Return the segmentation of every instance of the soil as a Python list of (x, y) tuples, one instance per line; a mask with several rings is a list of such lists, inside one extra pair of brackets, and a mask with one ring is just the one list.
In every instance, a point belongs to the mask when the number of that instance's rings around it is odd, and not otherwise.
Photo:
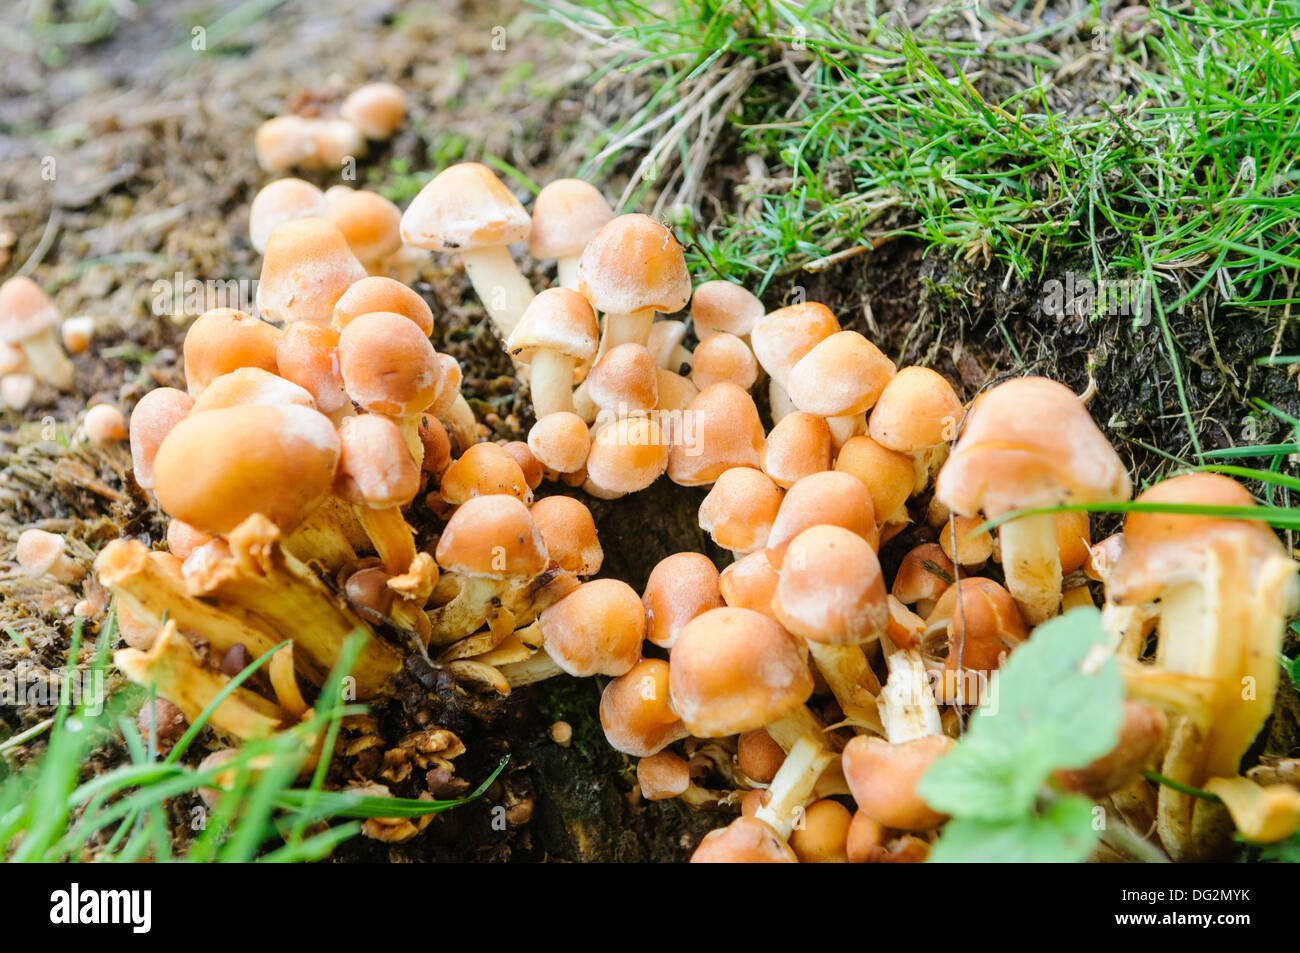
[[(391, 142), (371, 149), (355, 181), (404, 201), (438, 161), (496, 156), (536, 183), (573, 173), (602, 122), (583, 107), (589, 66), (571, 41), (515, 12), (502, 17), (473, 2), (265, 4), (236, 31), (197, 1), (153, 6), (93, 45), (44, 43), (0, 58), (0, 229), (16, 235), (0, 280), (22, 268), (50, 291), (64, 315), (93, 314), (98, 333), (91, 351), (75, 358), (79, 378), (74, 395), (40, 391), (25, 411), (0, 410), (0, 622), (23, 640), (0, 638), (0, 668), (48, 672), (63, 666), (78, 588), (20, 579), (11, 550), (20, 530), (33, 524), (67, 534), (74, 556), (88, 562), (103, 543), (123, 533), (158, 541), (165, 527), (131, 479), (125, 448), (91, 449), (75, 436), (84, 408), (107, 400), (127, 412), (147, 389), (181, 383), (179, 355), (185, 322), (154, 313), (155, 281), (253, 279), (260, 263), (246, 236), (248, 203), (269, 177), (253, 162), (252, 133), (260, 122), (286, 108), (329, 104), (363, 82), (384, 77), (404, 86), (413, 100), (409, 120)], [(427, 689), (413, 670), (398, 701), (376, 712), (378, 731), (389, 743), (432, 723), (457, 730), (468, 748), (456, 772), (477, 783), (508, 753), (511, 764), (481, 802), (438, 816), (421, 837), (399, 846), (357, 837), (335, 851), (335, 860), (682, 860), (720, 817), (632, 797), (636, 764), (604, 743), (596, 713), (600, 683), (557, 678), (497, 703)], [(1040, 290), (999, 272), (928, 255), (920, 244), (901, 239), (825, 272), (791, 278), (901, 363), (927, 363), (944, 373), (967, 399), (1003, 375), (1033, 371), (1058, 378), (1081, 392), (1095, 380), (1091, 411), (1119, 444), (1142, 483), (1154, 480), (1172, 464), (1148, 447), (1185, 457), (1189, 438), (1157, 326), (1134, 328), (1128, 317), (1066, 323), (1043, 315)], [(1282, 429), (1268, 416), (1242, 421), (1252, 396), (1300, 416), (1300, 396), (1287, 370), (1259, 367), (1254, 359), (1272, 352), (1295, 353), (1295, 332), (1257, 314), (1190, 308), (1169, 318), (1183, 361), (1188, 401), (1204, 448), (1273, 440)], [(461, 270), (452, 260), (430, 259), (416, 284), (439, 318), (434, 344), (461, 362), (467, 395), (496, 437), (517, 439), (527, 430), (530, 410)], [(590, 500), (606, 555), (604, 572), (640, 589), (657, 559), (683, 549), (702, 550), (726, 564), (694, 522), (702, 492), (660, 481), (650, 490), (612, 503)], [(1287, 693), (1264, 750), (1287, 755), (1297, 733), (1295, 694)], [(0, 707), (0, 740), (48, 716), (48, 710)], [(550, 725), (561, 718), (574, 727), (568, 747), (551, 741)], [(40, 752), (40, 741), (6, 754), (15, 765)], [(32, 23), (2, 23), (11, 37), (33, 37)], [(208, 50), (193, 50), (194, 27), (204, 27)], [(740, 181), (744, 175), (719, 168), (715, 182)], [(121, 757), (109, 747), (87, 771)], [(717, 154), (738, 155), (725, 133)], [(766, 303), (777, 307), (783, 292), (774, 284)], [(733, 197), (720, 186), (716, 205), (726, 208)]]

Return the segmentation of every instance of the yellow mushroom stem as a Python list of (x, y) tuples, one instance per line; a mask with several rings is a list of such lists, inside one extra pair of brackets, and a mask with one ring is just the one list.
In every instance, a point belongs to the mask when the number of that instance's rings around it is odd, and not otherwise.
[(231, 556), (203, 567), (188, 578), (189, 594), (214, 601), (226, 611), (270, 628), (281, 638), (291, 638), (295, 644), (294, 660), (299, 673), (313, 684), (322, 684), (339, 657), (339, 652), (348, 635), (358, 631), (369, 637), (349, 674), (355, 679), (357, 698), (365, 699), (381, 693), (401, 667), (402, 655), (397, 648), (377, 637), (371, 628), (343, 599), (331, 591), (304, 564), (282, 549), (279, 530), (268, 520), (255, 513), (228, 535)]
[(1062, 576), (1055, 514), (1047, 513), (1016, 518), (1000, 525), (998, 532), (1002, 564), (1008, 589), (1018, 604), (1027, 623), (1034, 627), (1059, 613), (1062, 585)]
[(766, 823), (784, 839), (788, 839), (793, 829), (802, 822), (803, 807), (812, 800), (821, 774), (840, 759), (835, 754), (809, 737), (801, 737), (790, 750), (768, 789), (768, 799), (754, 816)]
[(134, 619), (153, 628), (161, 628), (165, 619), (173, 621), (182, 629), (200, 634), (208, 643), (213, 654), (219, 657), (237, 645), (242, 645), (253, 658), (271, 650), (282, 638), (261, 621), (244, 615), (234, 615), (191, 596), (180, 577), (169, 572), (150, 556), (150, 550), (138, 540), (117, 539), (106, 545), (95, 561), (95, 569), (101, 583), (113, 593)]
[(880, 735), (885, 733), (877, 708), (877, 694), (880, 690), (879, 682), (868, 663), (862, 647), (857, 645), (828, 645), (809, 640), (807, 644), (812, 658), (843, 712), (847, 723)]
[(400, 507), (374, 508), (357, 504), (353, 510), (384, 565), (385, 571), (392, 575), (400, 575), (408, 572), (416, 556), (416, 550), (413, 533), (403, 517)]
[(356, 560), (356, 547), (365, 543), (365, 536), (350, 509), (343, 501), (335, 497), (330, 497), (309, 514), (305, 521), (286, 537), (283, 544), (286, 550), (305, 563), (316, 564), (331, 573)]
[[(194, 646), (179, 632), (175, 621), (167, 621), (148, 653), (129, 648), (116, 651), (113, 662), (130, 680), (138, 684), (155, 686), (158, 695), (177, 706), (192, 724), (232, 679), (223, 673), (207, 666)], [(214, 711), (207, 722), (218, 731), (235, 739), (248, 740), (267, 737), (289, 720), (284, 710), (240, 685), (233, 690)]]
[(899, 744), (926, 736), (943, 734), (941, 718), (921, 652), (915, 648), (900, 649), (885, 635), (880, 641), (885, 654), (889, 675), (879, 697), (879, 712), (885, 736), (891, 744)]

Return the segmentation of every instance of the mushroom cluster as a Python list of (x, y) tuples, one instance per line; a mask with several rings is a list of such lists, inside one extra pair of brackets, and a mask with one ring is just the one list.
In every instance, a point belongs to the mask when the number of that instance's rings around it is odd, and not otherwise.
[(358, 158), (366, 154), (367, 140), (382, 141), (390, 139), (405, 118), (407, 105), (404, 90), (392, 84), (382, 82), (364, 85), (347, 96), (336, 113), (323, 114), (318, 104), (308, 98), (297, 110), (266, 120), (257, 130), (254, 141), (257, 161), (267, 172), (281, 172), (296, 168), (306, 169), (337, 170), (350, 158)]
[[(1278, 648), (1295, 593), (1295, 564), (1270, 531), (1251, 521), (1132, 512), (1121, 535), (1093, 546), (1087, 512), (1041, 510), (1129, 500), (1133, 488), (1121, 460), (1068, 387), (1037, 376), (1002, 381), (967, 404), (938, 372), (896, 364), (817, 301), (770, 310), (739, 284), (711, 280), (692, 289), (685, 257), (670, 229), (644, 214), (616, 214), (593, 185), (564, 179), (542, 189), (530, 213), (488, 167), (467, 161), (436, 175), (404, 211), (369, 193), (281, 178), (258, 193), (250, 214), (251, 241), (264, 255), (255, 316), (223, 308), (202, 315), (184, 338), (186, 389), (158, 388), (136, 404), (129, 426), (135, 478), (170, 519), (166, 551), (127, 538), (110, 543), (95, 560), (99, 579), (116, 597), (126, 647), (115, 662), (133, 680), (154, 684), (179, 719), (193, 719), (250, 660), (277, 647), (266, 679), (245, 683), (219, 706), (213, 727), (238, 742), (302, 719), (351, 631), (368, 636), (352, 672), (357, 698), (383, 698), (411, 653), (442, 667), (462, 690), (502, 694), (556, 675), (604, 678), (599, 718), (611, 746), (637, 759), (640, 793), (740, 815), (700, 843), (694, 861), (922, 861), (944, 818), (917, 794), (918, 779), (949, 749), (1006, 658), (1042, 622), (1093, 599), (1090, 581), (1105, 586), (1104, 619), (1123, 664), (1131, 698), (1119, 746), (1102, 760), (1057, 781), (1112, 805), (1176, 857), (1211, 856), (1232, 824), (1260, 840), (1296, 829), (1299, 794), (1237, 778), (1237, 764), (1272, 708)], [(426, 300), (392, 274), (394, 258), (413, 249), (458, 255), (500, 339), (529, 383), (537, 419), (524, 442), (487, 442), (460, 390), (460, 367), (433, 346), (437, 319)], [(572, 490), (609, 500), (642, 490), (664, 475), (681, 486), (706, 488), (698, 525), (735, 558), (721, 573), (703, 553), (672, 553), (655, 566), (642, 592), (599, 574), (603, 556), (591, 512)], [(1249, 504), (1247, 491), (1226, 477), (1195, 475), (1160, 482), (1138, 499)], [(509, 249), (525, 240), (535, 260), (556, 259), (556, 285), (536, 293)], [(1222, 805), (1151, 785), (1141, 772), (1154, 765), (1180, 785), (1215, 790)], [(751, 393), (766, 386), (770, 429)]]

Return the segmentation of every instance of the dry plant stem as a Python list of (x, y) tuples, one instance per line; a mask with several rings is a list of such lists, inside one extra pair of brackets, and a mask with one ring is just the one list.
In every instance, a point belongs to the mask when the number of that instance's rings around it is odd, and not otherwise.
[(358, 699), (369, 698), (382, 692), (393, 675), (401, 669), (402, 657), (397, 649), (376, 636), (368, 624), (299, 560), (287, 553), (279, 543), (279, 530), (263, 517), (254, 514), (232, 531), (227, 539), (233, 556), (203, 568), (188, 579), (189, 594), (217, 601), (228, 612), (240, 614), (274, 630), (281, 637), (295, 642), (295, 662), (301, 675), (313, 684), (322, 684), (337, 660), (339, 649), (350, 634), (358, 630), (369, 637), (353, 669)]
[(1002, 564), (1008, 589), (1020, 607), (1026, 621), (1033, 627), (1059, 613), (1062, 577), (1054, 514), (1048, 513), (1022, 517), (1003, 523), (999, 530)]
[(531, 390), (536, 420), (557, 412), (571, 412), (573, 408), (573, 384), (574, 358), (555, 350), (543, 348), (534, 353), (531, 365)]
[(187, 593), (184, 581), (168, 572), (149, 556), (149, 549), (137, 540), (118, 539), (109, 543), (95, 560), (95, 569), (101, 582), (121, 601), (136, 619), (160, 628), (165, 620), (173, 621), (183, 630), (201, 633), (215, 655), (223, 655), (236, 645), (243, 645), (251, 656), (257, 657), (272, 649), (281, 639), (259, 620), (236, 617)]
[[(128, 648), (114, 653), (114, 663), (130, 680), (142, 685), (155, 685), (158, 695), (175, 704), (192, 724), (229, 682), (230, 678), (217, 670), (206, 666), (198, 652), (178, 631), (174, 621), (168, 621), (148, 653)], [(209, 722), (217, 731), (241, 741), (267, 737), (285, 722), (285, 713), (277, 706), (241, 686), (228, 695), (210, 717)]]
[(413, 534), (406, 523), (399, 507), (373, 508), (357, 504), (353, 510), (384, 564), (385, 571), (391, 575), (401, 575), (409, 570), (416, 557), (416, 551)]
[(805, 737), (800, 739), (791, 749), (768, 789), (769, 795), (767, 802), (754, 815), (769, 825), (784, 839), (788, 839), (803, 808), (812, 798), (820, 775), (838, 758), (819, 744)]
[(808, 641), (808, 647), (815, 663), (839, 704), (846, 718), (857, 729), (864, 729), (883, 736), (885, 732), (877, 708), (877, 693), (880, 687), (861, 647), (854, 645), (829, 645)]
[(493, 323), (501, 341), (508, 339), (534, 295), (534, 291), (519, 270), (507, 246), (462, 251), (461, 256), (470, 281)]
[(926, 671), (923, 657), (917, 649), (897, 649), (887, 637), (882, 637), (881, 643), (886, 653), (886, 661), (889, 673), (887, 681), (880, 694), (879, 711), (887, 740), (893, 745), (923, 737), (943, 733), (940, 715)]

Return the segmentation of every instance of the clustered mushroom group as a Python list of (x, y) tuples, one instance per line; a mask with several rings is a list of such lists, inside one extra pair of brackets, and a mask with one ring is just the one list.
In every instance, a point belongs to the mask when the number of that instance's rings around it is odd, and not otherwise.
[[(488, 167), (467, 161), (436, 175), (404, 211), (368, 192), (280, 178), (252, 201), (250, 235), (263, 256), (257, 317), (223, 308), (192, 324), (183, 343), (187, 390), (157, 388), (137, 403), (129, 423), (135, 478), (170, 519), (165, 550), (128, 538), (109, 543), (94, 563), (100, 580), (116, 596), (124, 648), (115, 663), (131, 680), (154, 685), (173, 717), (193, 720), (246, 663), (286, 640), (263, 680), (246, 683), (220, 704), (211, 725), (237, 744), (303, 719), (349, 632), (369, 636), (352, 672), (358, 699), (382, 698), (411, 652), (437, 660), (465, 690), (501, 693), (559, 674), (605, 677), (599, 717), (610, 745), (635, 758), (641, 795), (741, 814), (700, 843), (694, 861), (921, 861), (944, 819), (917, 794), (917, 779), (955, 743), (968, 712), (997, 686), (991, 677), (1036, 625), (1092, 600), (1090, 580), (1105, 585), (1104, 618), (1131, 695), (1119, 746), (1102, 760), (1057, 782), (1106, 803), (1177, 858), (1212, 857), (1233, 825), (1260, 839), (1295, 829), (1300, 794), (1238, 778), (1238, 763), (1272, 709), (1280, 644), (1295, 595), (1295, 561), (1261, 522), (1133, 511), (1120, 534), (1093, 545), (1086, 511), (1026, 514), (983, 526), (1024, 510), (1129, 500), (1132, 486), (1121, 460), (1070, 389), (1038, 376), (1002, 381), (966, 404), (938, 372), (896, 364), (821, 304), (807, 301), (770, 311), (743, 286), (715, 279), (693, 287), (682, 249), (668, 227), (643, 214), (615, 214), (596, 187), (570, 178), (545, 186), (530, 213)], [(460, 392), (460, 367), (431, 344), (436, 319), (425, 299), (388, 272), (403, 249), (456, 254), (531, 393), (536, 419), (524, 442), (488, 442)], [(681, 486), (706, 488), (698, 525), (735, 558), (722, 572), (701, 552), (672, 553), (654, 568), (643, 592), (599, 574), (603, 557), (591, 512), (571, 490), (608, 500), (641, 491), (664, 475)], [(1193, 473), (1150, 486), (1138, 500), (1252, 505), (1247, 490), (1225, 476)], [(509, 250), (527, 239), (533, 258), (557, 260), (557, 285), (536, 293)], [(1222, 805), (1148, 782), (1143, 769), (1219, 794)], [(893, 540), (907, 545), (888, 579), (877, 554)], [(35, 334), (21, 340), (34, 366), (49, 355)], [(751, 393), (764, 385), (770, 429)]]

